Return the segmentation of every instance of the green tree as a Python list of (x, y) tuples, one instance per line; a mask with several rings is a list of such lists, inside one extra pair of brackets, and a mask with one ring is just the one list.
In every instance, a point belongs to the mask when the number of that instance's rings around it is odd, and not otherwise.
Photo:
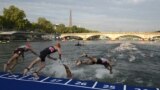
[(78, 31), (78, 27), (74, 25), (74, 26), (71, 27), (72, 33), (77, 33)]
[(33, 23), (29, 23), (31, 24), (30, 29), (30, 31), (33, 31), (38, 32), (38, 23), (32, 22)]
[(56, 25), (52, 24), (49, 20), (45, 20), (47, 19), (43, 17), (38, 18), (38, 20), (35, 24), (35, 22), (31, 23), (30, 22), (26, 17), (26, 15), (24, 11), (20, 9), (13, 5), (12, 5), (8, 8), (4, 8), (2, 17), (0, 14), (0, 28), (5, 28), (7, 30), (13, 30), (11, 29), (18, 30), (24, 30), (40, 32), (51, 33), (56, 33), (54, 32), (59, 33), (83, 33), (94, 32), (96, 31), (91, 31), (87, 29), (78, 27), (75, 25), (72, 27), (67, 27), (63, 24)]
[(12, 5), (13, 6), (11, 6), (7, 9), (8, 8), (4, 8), (3, 15), (3, 16), (5, 20), (4, 27), (8, 29), (14, 29), (21, 30), (26, 29), (27, 25), (29, 22), (26, 18), (26, 16), (23, 10), (21, 10), (18, 8)]
[(3, 18), (4, 17), (0, 16), (0, 31), (3, 27)]
[(56, 31), (58, 33), (64, 33), (68, 32), (66, 29), (65, 25), (63, 24), (59, 24), (58, 26), (57, 24)]
[(41, 32), (52, 33), (56, 32), (54, 30), (53, 24), (49, 21), (47, 20), (43, 17), (39, 17), (38, 20), (37, 25), (38, 23), (38, 27)]

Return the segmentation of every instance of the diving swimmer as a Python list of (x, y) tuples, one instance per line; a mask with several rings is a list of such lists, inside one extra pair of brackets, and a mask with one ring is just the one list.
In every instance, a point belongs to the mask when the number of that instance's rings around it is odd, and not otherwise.
[(60, 43), (56, 43), (55, 45), (51, 46), (48, 47), (44, 49), (40, 52), (40, 56), (36, 58), (36, 59), (32, 61), (28, 67), (24, 69), (23, 75), (26, 75), (29, 70), (36, 64), (39, 63), (40, 65), (38, 69), (33, 73), (33, 77), (34, 75), (36, 79), (39, 79), (39, 75), (38, 75), (41, 70), (45, 67), (45, 58), (48, 57), (48, 58), (53, 60), (57, 60), (57, 58), (54, 58), (49, 55), (56, 52), (58, 52), (59, 56), (59, 60), (61, 60), (61, 47)]
[(112, 68), (111, 61), (107, 60), (109, 59), (103, 58), (97, 58), (92, 56), (88, 56), (88, 55), (84, 53), (85, 54), (81, 55), (87, 58), (87, 60), (77, 60), (76, 63), (77, 67), (78, 66), (82, 64), (89, 65), (99, 64), (104, 65), (104, 67), (110, 71), (110, 74), (114, 73), (112, 72)]
[(7, 63), (4, 64), (4, 72), (8, 72), (11, 73), (12, 69), (15, 67), (18, 62), (19, 57), (22, 56), (22, 57), (24, 61), (24, 53), (30, 51), (35, 55), (38, 56), (38, 54), (32, 49), (30, 44), (28, 43), (25, 45), (20, 46), (13, 51), (13, 55), (12, 56), (7, 62)]

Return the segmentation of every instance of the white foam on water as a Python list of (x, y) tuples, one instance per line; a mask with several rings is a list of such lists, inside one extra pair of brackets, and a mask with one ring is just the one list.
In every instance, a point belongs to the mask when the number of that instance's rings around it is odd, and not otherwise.
[(122, 78), (118, 79), (117, 77), (116, 83), (124, 83), (127, 79), (126, 78)]
[(113, 78), (114, 75), (109, 73), (111, 72), (110, 71), (106, 69), (96, 69), (96, 72), (95, 77), (99, 79), (103, 79), (104, 77)]
[[(129, 51), (129, 54), (131, 54), (129, 62), (130, 60), (131, 62), (135, 60), (135, 56), (132, 55), (134, 54), (138, 54), (142, 56), (143, 57), (147, 56), (143, 53), (137, 48), (135, 47), (137, 46), (130, 43), (126, 42), (125, 43), (121, 43), (120, 46), (119, 46), (112, 50), (112, 52), (118, 52)], [(123, 58), (126, 54), (121, 53), (119, 54), (118, 55), (119, 58)]]
[(73, 77), (76, 77), (81, 78), (85, 77), (84, 68), (80, 68), (80, 69), (73, 70), (71, 71), (73, 75)]
[(126, 42), (125, 43), (121, 43), (120, 46), (116, 47), (113, 51), (113, 52), (118, 51), (133, 50), (139, 50), (135, 47), (136, 46), (130, 43)]
[(144, 83), (144, 81), (140, 78), (136, 78), (134, 81), (140, 84)]
[(123, 58), (125, 54), (118, 54), (117, 58), (118, 57), (119, 58)]
[(60, 78), (66, 78), (66, 72), (64, 66), (61, 64), (53, 64), (51, 65), (47, 65), (46, 68), (43, 69), (42, 72), (55, 77)]
[(111, 57), (111, 54), (107, 53), (106, 55), (107, 57)]
[(139, 54), (143, 57), (146, 57), (146, 54), (142, 53)]
[(151, 57), (154, 57), (154, 54), (152, 53), (151, 52), (149, 56)]
[(136, 57), (134, 55), (130, 55), (129, 61), (131, 62), (135, 61)]

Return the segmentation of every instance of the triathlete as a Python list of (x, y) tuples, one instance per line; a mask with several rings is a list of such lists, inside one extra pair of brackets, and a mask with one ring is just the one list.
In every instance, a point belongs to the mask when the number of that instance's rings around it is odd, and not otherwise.
[(107, 68), (110, 72), (111, 75), (112, 73), (112, 68), (111, 61), (105, 58), (97, 58), (92, 56), (88, 56), (88, 55), (84, 53), (85, 54), (81, 55), (89, 59), (85, 60), (77, 60), (76, 63), (77, 67), (78, 66), (82, 64), (91, 65), (96, 64), (100, 64), (105, 66), (105, 68)]
[(36, 59), (32, 61), (28, 67), (24, 69), (23, 75), (26, 75), (27, 73), (35, 64), (40, 63), (40, 64), (39, 68), (32, 74), (36, 77), (34, 78), (37, 78), (38, 80), (39, 76), (40, 75), (38, 75), (41, 70), (45, 67), (45, 61), (46, 55), (49, 59), (56, 60), (58, 59), (56, 58), (54, 58), (49, 55), (56, 52), (58, 52), (60, 61), (61, 59), (61, 47), (60, 43), (56, 43), (55, 45), (48, 47), (44, 49), (40, 52), (40, 56), (36, 58)]
[(28, 43), (25, 45), (23, 45), (15, 49), (12, 56), (7, 62), (7, 63), (4, 64), (4, 72), (9, 72), (10, 74), (12, 70), (18, 62), (19, 57), (22, 56), (23, 60), (24, 58), (24, 52), (26, 52), (30, 51), (37, 56), (39, 55), (34, 51), (33, 50), (31, 47), (32, 46)]

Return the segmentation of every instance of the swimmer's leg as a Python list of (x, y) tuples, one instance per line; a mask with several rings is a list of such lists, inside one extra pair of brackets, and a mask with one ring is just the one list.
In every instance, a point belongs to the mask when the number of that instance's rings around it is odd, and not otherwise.
[(24, 69), (23, 75), (26, 75), (29, 70), (36, 64), (39, 62), (40, 62), (41, 59), (38, 57), (36, 59), (32, 61), (28, 67)]
[(8, 71), (9, 68), (10, 70), (10, 68), (13, 63), (19, 56), (18, 54), (14, 54), (8, 61), (5, 65), (4, 63), (4, 72)]
[(33, 73), (33, 76), (37, 79), (39, 79), (39, 73), (45, 66), (45, 62), (43, 62), (41, 61), (39, 65), (40, 65), (38, 70), (35, 70), (37, 71)]

